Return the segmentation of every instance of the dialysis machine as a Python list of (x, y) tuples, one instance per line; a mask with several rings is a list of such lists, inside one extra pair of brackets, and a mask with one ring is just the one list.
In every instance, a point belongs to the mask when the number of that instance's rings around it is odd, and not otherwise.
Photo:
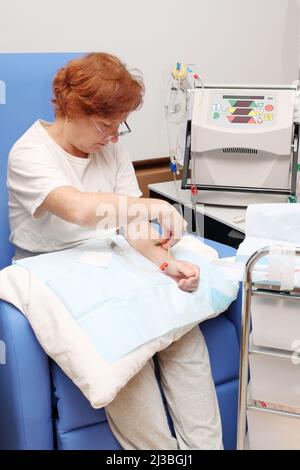
[(244, 207), (251, 203), (292, 202), (296, 191), (299, 125), (293, 122), (293, 117), (296, 89), (292, 87), (258, 86), (204, 86), (194, 89), (192, 119), (187, 121), (186, 141), (184, 157), (182, 189), (191, 189), (191, 197), (193, 202), (216, 205)]

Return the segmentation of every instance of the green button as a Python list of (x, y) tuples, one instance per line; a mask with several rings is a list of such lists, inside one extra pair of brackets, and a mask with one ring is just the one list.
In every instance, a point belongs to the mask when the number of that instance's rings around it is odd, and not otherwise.
[(235, 100), (229, 99), (229, 102), (231, 106), (235, 106), (235, 105), (237, 101), (238, 100)]
[(216, 119), (218, 119), (220, 117), (220, 113), (218, 112), (214, 112), (213, 114), (213, 118)]

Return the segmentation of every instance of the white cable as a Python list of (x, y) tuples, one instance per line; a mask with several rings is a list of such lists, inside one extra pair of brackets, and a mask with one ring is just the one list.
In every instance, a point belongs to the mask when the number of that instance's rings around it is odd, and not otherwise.
[(181, 216), (184, 218), (184, 216), (182, 208), (183, 203), (182, 203), (178, 186), (177, 177), (176, 179), (176, 174), (177, 173), (173, 172), (174, 185), (175, 185), (176, 194), (179, 206)]

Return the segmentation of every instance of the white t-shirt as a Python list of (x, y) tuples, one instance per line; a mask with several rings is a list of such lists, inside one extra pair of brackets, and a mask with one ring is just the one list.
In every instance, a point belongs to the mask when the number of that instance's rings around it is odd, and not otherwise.
[(65, 221), (57, 216), (47, 213), (36, 219), (33, 214), (52, 190), (60, 186), (71, 186), (81, 191), (92, 192), (114, 192), (138, 197), (142, 194), (138, 186), (133, 166), (126, 151), (119, 142), (115, 144), (109, 143), (101, 151), (91, 154), (86, 159), (73, 156), (64, 150), (53, 140), (44, 128), (51, 124), (38, 119), (14, 145), (9, 153), (7, 182), (9, 193), (9, 215), (11, 231), (10, 241), (18, 247), (29, 252), (52, 252), (70, 247), (89, 239), (99, 236), (98, 232)]

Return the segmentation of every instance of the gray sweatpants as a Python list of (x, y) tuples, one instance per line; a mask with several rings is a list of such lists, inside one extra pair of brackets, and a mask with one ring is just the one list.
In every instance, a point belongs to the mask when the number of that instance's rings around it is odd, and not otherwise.
[(106, 407), (106, 413), (112, 431), (123, 448), (129, 450), (134, 450), (219, 449), (223, 449), (221, 425), (218, 406), (205, 339), (197, 325), (188, 333), (165, 349), (157, 353), (163, 390), (168, 404), (168, 408), (173, 422), (176, 438), (171, 435), (159, 387), (155, 376), (153, 360), (149, 361), (130, 381), (119, 393), (113, 402)]

